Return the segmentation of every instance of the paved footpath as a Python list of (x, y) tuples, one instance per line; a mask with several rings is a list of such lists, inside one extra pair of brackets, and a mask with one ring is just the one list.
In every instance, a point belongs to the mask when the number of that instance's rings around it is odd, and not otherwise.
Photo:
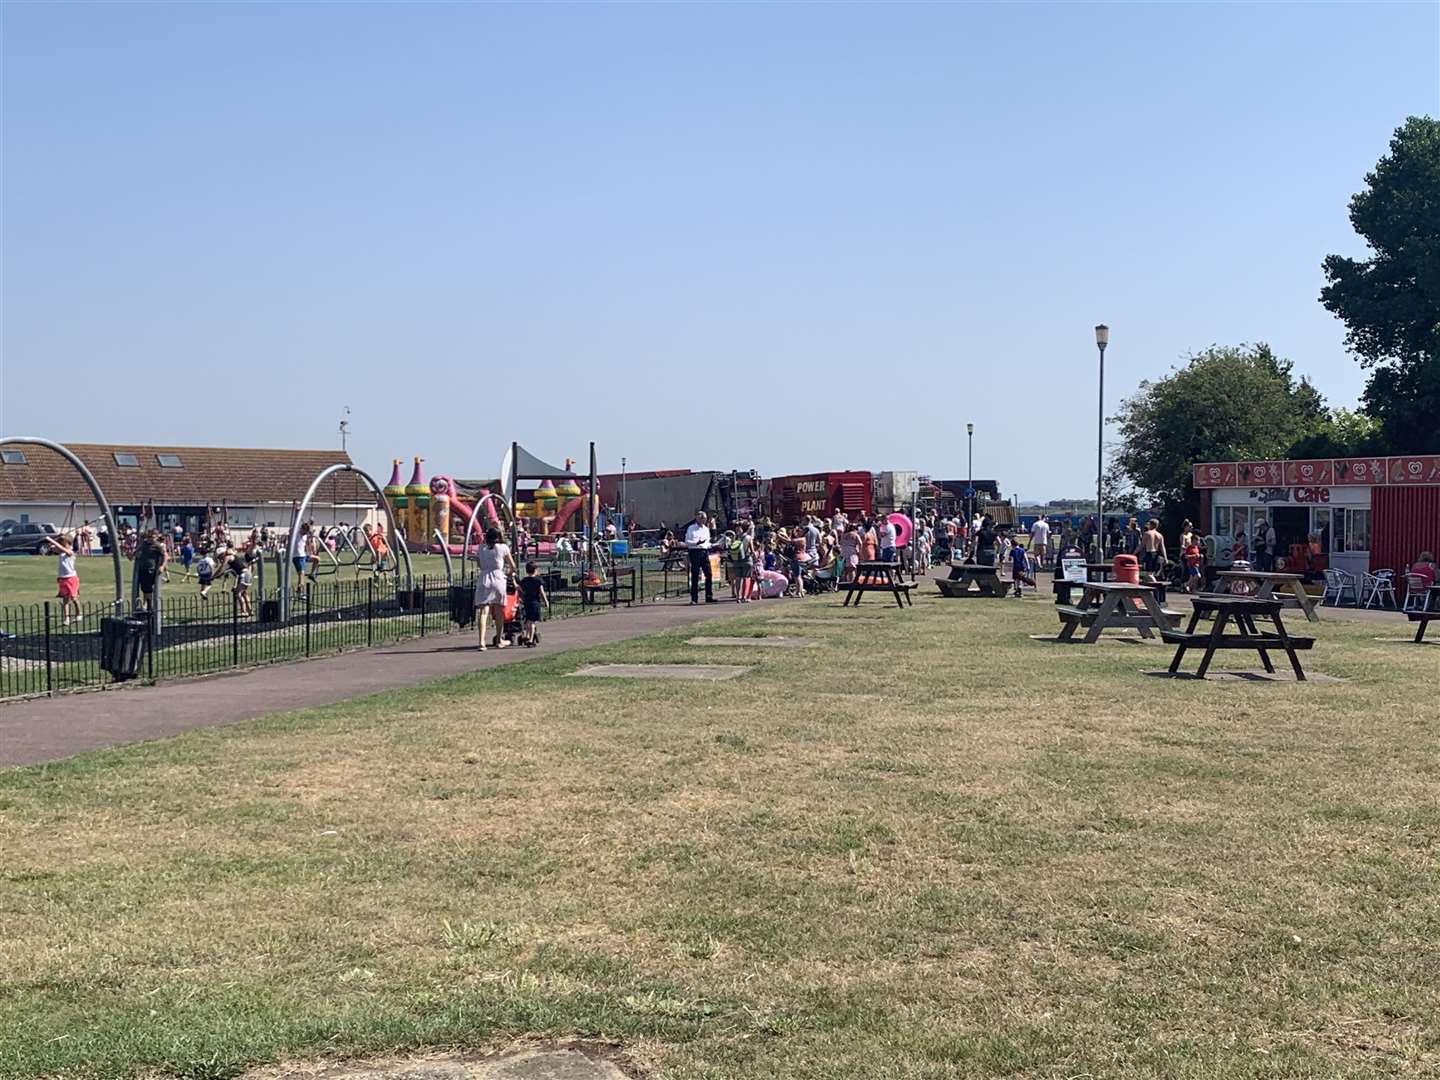
[(478, 652), (474, 629), (374, 649), (202, 678), (89, 693), (70, 694), (0, 705), (0, 768), (54, 761), (87, 751), (172, 736), (190, 730), (231, 724), (273, 713), (331, 704), (385, 690), (579, 648), (599, 645), (742, 612), (731, 602), (694, 606), (683, 600), (659, 602), (544, 623), (541, 646), (534, 650), (516, 647)]

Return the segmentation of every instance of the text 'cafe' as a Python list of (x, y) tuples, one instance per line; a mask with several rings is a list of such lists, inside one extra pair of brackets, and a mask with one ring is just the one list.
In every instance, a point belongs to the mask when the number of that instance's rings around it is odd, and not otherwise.
[(1423, 550), (1440, 553), (1440, 454), (1365, 458), (1203, 463), (1193, 466), (1193, 483), (1201, 495), (1201, 524), (1221, 538), (1233, 538), (1242, 529), (1246, 538), (1253, 538), (1255, 526), (1262, 521), (1275, 529), (1281, 554), (1300, 544), (1316, 545), (1331, 567), (1358, 575), (1364, 571), (1389, 568), (1402, 573)]

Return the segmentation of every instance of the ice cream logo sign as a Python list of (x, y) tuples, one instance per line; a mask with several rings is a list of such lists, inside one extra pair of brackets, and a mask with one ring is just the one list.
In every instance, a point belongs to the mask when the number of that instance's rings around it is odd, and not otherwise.
[(1250, 462), (1240, 465), (1240, 475), (1242, 482), (1259, 486), (1275, 484), (1282, 481), (1282, 468), (1279, 463), (1263, 462)]
[(1393, 484), (1440, 484), (1440, 456), (1390, 459), (1389, 477)]

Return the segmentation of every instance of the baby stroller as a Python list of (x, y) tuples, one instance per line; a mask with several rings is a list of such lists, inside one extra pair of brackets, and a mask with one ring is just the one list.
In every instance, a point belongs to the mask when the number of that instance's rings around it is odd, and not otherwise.
[(839, 558), (832, 560), (829, 566), (822, 568), (817, 567), (812, 564), (803, 574), (802, 581), (805, 593), (812, 595), (835, 591), (839, 588), (839, 576), (844, 568)]

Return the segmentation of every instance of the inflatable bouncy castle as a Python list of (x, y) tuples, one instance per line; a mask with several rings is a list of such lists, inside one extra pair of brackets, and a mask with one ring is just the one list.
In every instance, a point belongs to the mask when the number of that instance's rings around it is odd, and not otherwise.
[[(584, 494), (589, 483), (566, 468), (552, 467), (514, 444), (502, 467), (502, 476), (495, 481), (465, 489), (450, 475), (438, 474), (425, 481), (422, 471), (423, 458), (416, 456), (409, 484), (403, 484), (400, 478), (401, 458), (392, 459), (392, 474), (383, 492), (412, 552), (440, 552), (438, 533), (445, 538), (449, 552), (459, 555), (465, 547), (465, 528), (473, 520), (469, 547), (472, 552), (483, 540), (484, 530), (495, 526), (507, 534), (513, 524), (521, 523), (543, 552), (550, 545), (548, 538), (564, 532), (577, 533), (589, 528), (598, 515), (598, 496)], [(513, 492), (513, 506), (506, 501), (507, 490)]]

